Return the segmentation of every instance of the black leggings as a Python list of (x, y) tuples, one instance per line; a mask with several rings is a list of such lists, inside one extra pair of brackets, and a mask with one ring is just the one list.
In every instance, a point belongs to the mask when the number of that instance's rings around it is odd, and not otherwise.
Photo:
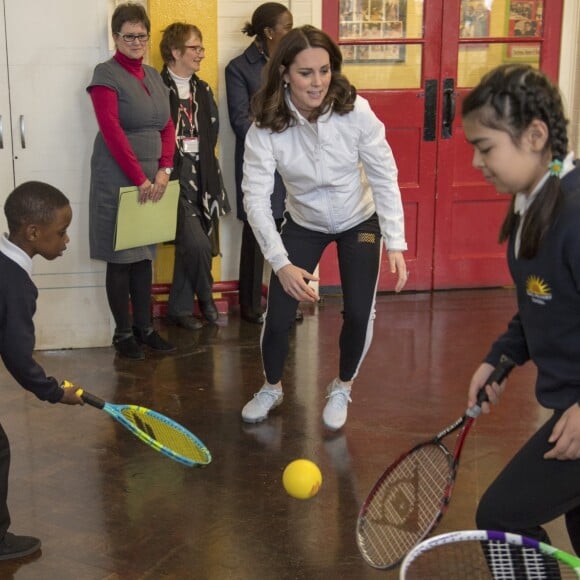
[[(287, 217), (282, 227), (281, 236), (291, 264), (310, 272), (314, 271), (326, 246), (336, 241), (343, 296), (343, 324), (339, 341), (340, 352), (339, 377), (342, 381), (349, 381), (355, 378), (372, 340), (374, 310), (380, 263), (382, 243), (377, 215), (373, 215), (369, 219), (355, 227), (342, 233), (330, 234), (313, 231), (300, 226)], [(280, 382), (289, 346), (289, 332), (294, 322), (298, 301), (285, 292), (276, 275), (272, 273), (269, 286), (267, 313), (261, 339), (261, 349), (266, 379), (271, 385)]]
[(542, 457), (553, 446), (547, 442), (551, 432), (561, 413), (555, 413), (530, 439), (512, 459), (483, 495), (478, 508), (476, 518), (478, 528), (505, 531), (527, 536), (549, 544), (550, 542), (547, 532), (540, 526), (564, 514), (569, 537), (576, 553), (580, 555), (580, 460), (547, 460)]
[(152, 279), (152, 262), (148, 260), (143, 260), (138, 262), (126, 264), (107, 263), (106, 280), (106, 287), (108, 302), (116, 324), (115, 335), (120, 336), (132, 333), (129, 303), (130, 300), (133, 314), (133, 325), (142, 332), (151, 329), (151, 301)]

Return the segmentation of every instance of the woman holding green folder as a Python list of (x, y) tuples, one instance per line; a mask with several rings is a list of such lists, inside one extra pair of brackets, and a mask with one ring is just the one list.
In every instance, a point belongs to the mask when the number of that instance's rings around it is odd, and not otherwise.
[(91, 98), (99, 128), (95, 141), (91, 161), (91, 176), (89, 210), (90, 258), (107, 262), (106, 288), (109, 305), (116, 324), (113, 343), (118, 355), (139, 361), (145, 357), (143, 345), (162, 353), (175, 349), (153, 329), (151, 315), (152, 261), (155, 256), (156, 245), (151, 245), (115, 251), (114, 242), (120, 187), (132, 186), (138, 187), (140, 202), (157, 201), (164, 195), (172, 169), (174, 146), (174, 128), (170, 117), (167, 90), (158, 72), (142, 62), (150, 35), (150, 22), (145, 10), (140, 4), (127, 3), (117, 6), (113, 14), (111, 24), (113, 39), (117, 50), (113, 57), (95, 68), (93, 78), (87, 89)]

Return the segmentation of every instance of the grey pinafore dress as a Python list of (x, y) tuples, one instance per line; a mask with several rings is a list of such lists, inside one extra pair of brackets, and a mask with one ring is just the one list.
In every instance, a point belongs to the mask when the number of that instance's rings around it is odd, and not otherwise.
[[(149, 91), (149, 96), (145, 91), (140, 81), (126, 70), (113, 58), (96, 66), (92, 80), (87, 90), (94, 86), (103, 86), (111, 88), (117, 93), (119, 118), (121, 126), (146, 176), (153, 182), (157, 171), (162, 148), (160, 133), (169, 121), (170, 114), (168, 89), (157, 71), (151, 67), (144, 65), (145, 77), (142, 81)], [(99, 131), (95, 139), (91, 163), (91, 174), (89, 208), (89, 238), (91, 258), (113, 263), (126, 264), (155, 258), (156, 245), (145, 246), (118, 251), (114, 251), (114, 236), (120, 187), (133, 186), (112, 156)]]

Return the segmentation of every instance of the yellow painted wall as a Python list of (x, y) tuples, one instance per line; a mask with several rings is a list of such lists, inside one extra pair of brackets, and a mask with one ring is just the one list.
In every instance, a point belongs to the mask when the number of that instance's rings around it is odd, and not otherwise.
[(148, 11), (151, 22), (152, 30), (150, 60), (152, 66), (160, 70), (163, 64), (159, 52), (159, 44), (164, 27), (173, 22), (179, 21), (194, 24), (203, 32), (203, 43), (206, 48), (206, 53), (199, 76), (209, 83), (213, 90), (217, 93), (218, 66), (217, 59), (217, 0), (170, 0), (148, 0)]
[[(151, 38), (149, 63), (160, 71), (163, 64), (159, 50), (159, 44), (163, 29), (173, 22), (179, 21), (194, 24), (200, 29), (203, 35), (203, 43), (206, 48), (206, 55), (203, 61), (199, 76), (209, 83), (217, 98), (218, 87), (217, 34), (217, 0), (153, 0), (148, 0), (148, 12), (151, 22)], [(159, 245), (158, 250), (158, 255), (154, 265), (154, 282), (164, 283), (171, 282), (173, 273), (174, 245)], [(219, 280), (220, 260), (218, 256), (213, 261), (212, 267), (214, 279)]]

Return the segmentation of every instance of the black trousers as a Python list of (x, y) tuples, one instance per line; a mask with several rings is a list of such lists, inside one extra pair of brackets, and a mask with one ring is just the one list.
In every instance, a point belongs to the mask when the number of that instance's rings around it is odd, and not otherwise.
[(11, 521), (7, 503), (8, 483), (10, 464), (10, 458), (11, 458), (9, 441), (5, 432), (0, 423), (0, 540), (1, 542), (10, 526)]
[(175, 245), (175, 260), (172, 284), (168, 301), (168, 314), (175, 316), (191, 315), (194, 307), (195, 294), (201, 301), (208, 301), (212, 298), (213, 277), (211, 272), (212, 256), (211, 243), (201, 219), (192, 209), (191, 205), (183, 198), (179, 198), (178, 217)]
[[(262, 293), (264, 262), (264, 258), (258, 243), (251, 227), (246, 220), (243, 223), (239, 270), (239, 297), (240, 311), (244, 314), (252, 315), (262, 313)], [(283, 219), (277, 219), (275, 220), (278, 231), (280, 230)]]
[[(301, 227), (288, 217), (282, 226), (281, 235), (291, 263), (310, 272), (314, 271), (326, 247), (333, 242), (337, 244), (338, 258), (343, 296), (343, 323), (339, 341), (340, 355), (339, 378), (345, 382), (355, 378), (372, 340), (375, 301), (382, 247), (382, 240), (377, 216), (373, 215), (368, 220), (345, 232), (334, 234), (321, 233)], [(261, 348), (266, 380), (273, 385), (281, 380), (289, 345), (289, 332), (294, 322), (298, 301), (285, 292), (276, 274), (272, 272), (269, 287), (266, 317), (261, 339)]]
[(531, 537), (549, 544), (551, 542), (542, 525), (564, 514), (568, 533), (575, 552), (580, 555), (580, 460), (569, 461), (545, 460), (542, 455), (553, 447), (547, 441), (561, 413), (555, 413), (529, 440), (511, 460), (483, 495), (478, 507), (476, 518), (478, 528), (505, 531)]
[(115, 336), (132, 335), (130, 310), (129, 303), (131, 303), (132, 313), (132, 324), (141, 331), (146, 331), (152, 327), (151, 312), (152, 266), (151, 260), (143, 260), (138, 262), (126, 264), (107, 263), (106, 278), (106, 287), (108, 302), (116, 324)]

